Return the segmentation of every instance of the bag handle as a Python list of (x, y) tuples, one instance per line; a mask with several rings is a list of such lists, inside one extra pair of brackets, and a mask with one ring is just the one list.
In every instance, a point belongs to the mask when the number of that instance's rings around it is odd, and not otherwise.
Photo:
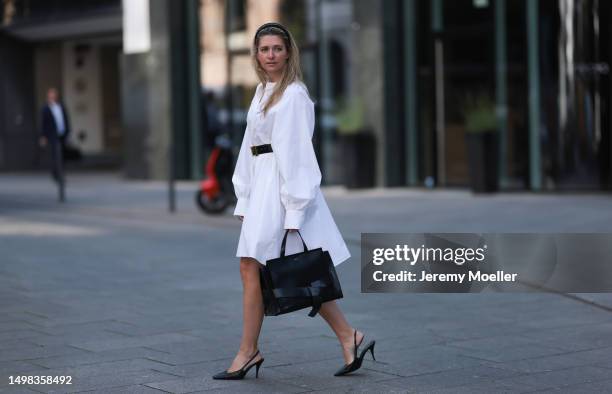
[[(281, 253), (280, 257), (285, 257), (285, 249), (287, 237), (289, 230), (287, 229), (284, 236), (281, 246)], [(303, 251), (307, 251), (309, 250), (306, 245), (299, 231), (300, 230), (296, 230), (302, 241), (304, 249)]]

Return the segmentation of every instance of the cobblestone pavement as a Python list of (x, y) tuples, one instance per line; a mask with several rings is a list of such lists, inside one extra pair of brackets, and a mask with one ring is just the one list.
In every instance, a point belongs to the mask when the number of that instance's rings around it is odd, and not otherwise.
[[(252, 370), (244, 381), (215, 381), (210, 375), (226, 368), (236, 352), (241, 328), (241, 287), (235, 250), (241, 223), (229, 214), (211, 218), (198, 213), (193, 201), (196, 182), (178, 183), (178, 213), (167, 214), (165, 183), (126, 181), (113, 174), (84, 173), (68, 176), (67, 203), (59, 205), (47, 174), (1, 174), (0, 184), (0, 392), (182, 393), (201, 392), (397, 392), (416, 393), (533, 392), (612, 392), (612, 295), (608, 294), (361, 294), (359, 288), (359, 241), (361, 232), (488, 232), (612, 232), (612, 198), (605, 194), (549, 194), (511, 193), (476, 197), (461, 190), (378, 189), (350, 192), (338, 187), (323, 188), (331, 209), (353, 256), (338, 267), (345, 296), (339, 303), (352, 324), (377, 340), (375, 363), (368, 356), (361, 370), (352, 376), (334, 377), (333, 372), (342, 365), (340, 346), (322, 318), (309, 318), (304, 311), (265, 320), (260, 345), (265, 361), (256, 380)], [(72, 385), (10, 385), (9, 376), (68, 376), (72, 377)]]

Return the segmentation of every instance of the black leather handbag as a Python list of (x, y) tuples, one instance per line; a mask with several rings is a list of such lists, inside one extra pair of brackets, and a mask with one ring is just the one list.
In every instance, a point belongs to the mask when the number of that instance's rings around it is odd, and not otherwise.
[(336, 271), (329, 253), (321, 248), (309, 250), (298, 230), (297, 232), (301, 239), (304, 248), (303, 252), (285, 256), (285, 246), (289, 231), (287, 230), (282, 241), (280, 257), (269, 260), (260, 269), (260, 279), (264, 305), (264, 312), (266, 316), (276, 316), (309, 307), (313, 307), (308, 315), (313, 318), (318, 312), (322, 303), (343, 297)]

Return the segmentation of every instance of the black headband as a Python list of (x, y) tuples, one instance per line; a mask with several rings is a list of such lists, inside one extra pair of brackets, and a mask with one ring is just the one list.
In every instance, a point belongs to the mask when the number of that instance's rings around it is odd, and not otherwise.
[(255, 34), (255, 39), (256, 39), (262, 30), (270, 27), (274, 27), (280, 29), (285, 35), (288, 41), (291, 41), (291, 39), (288, 31), (284, 26), (279, 23), (274, 22), (270, 22), (264, 24), (258, 28)]

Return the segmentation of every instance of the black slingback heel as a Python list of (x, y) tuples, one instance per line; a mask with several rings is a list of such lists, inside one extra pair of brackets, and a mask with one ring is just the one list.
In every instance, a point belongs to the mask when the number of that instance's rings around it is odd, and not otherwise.
[(366, 354), (369, 350), (375, 362), (374, 352), (375, 340), (370, 341), (360, 352), (359, 357), (357, 354), (358, 349), (362, 344), (365, 338), (365, 335), (357, 346), (356, 340), (356, 336), (357, 330), (354, 330), (354, 360), (350, 364), (346, 364), (335, 373), (334, 376), (342, 376), (355, 371), (361, 367), (363, 359)]
[(223, 380), (238, 380), (243, 379), (248, 371), (254, 366), (256, 366), (256, 378), (258, 378), (258, 372), (260, 367), (264, 360), (264, 358), (260, 359), (255, 363), (248, 365), (259, 353), (258, 349), (249, 360), (238, 370), (230, 372), (226, 371), (221, 372), (214, 375), (212, 379)]

